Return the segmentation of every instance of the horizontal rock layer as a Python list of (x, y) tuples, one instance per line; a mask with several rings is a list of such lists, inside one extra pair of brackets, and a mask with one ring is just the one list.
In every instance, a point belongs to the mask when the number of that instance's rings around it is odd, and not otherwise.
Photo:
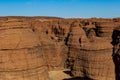
[[(0, 79), (3, 80), (14, 80), (12, 79), (19, 80), (45, 80), (49, 79), (47, 74), (46, 67), (50, 70), (57, 70), (62, 69), (67, 66), (69, 65), (74, 75), (80, 77), (85, 75), (91, 78), (101, 80), (105, 80), (105, 78), (109, 80), (114, 80), (114, 65), (112, 62), (111, 53), (112, 55), (112, 46), (110, 45), (111, 41), (112, 32), (116, 26), (120, 26), (120, 20), (119, 18), (109, 19), (96, 18), (86, 19), (68, 19), (53, 17), (0, 17), (0, 60), (0, 75), (1, 73)], [(100, 45), (95, 45), (95, 44), (99, 44)]]
[(88, 77), (92, 79), (99, 80), (115, 80), (114, 65), (114, 64), (112, 60), (112, 55), (111, 57), (112, 50), (110, 49), (104, 49), (106, 50), (102, 50), (92, 51), (93, 50), (89, 51), (81, 50), (80, 51), (77, 55), (76, 60), (75, 60), (72, 72), (73, 75), (77, 77), (79, 76), (82, 77)]
[(44, 61), (44, 57), (41, 45), (40, 44), (39, 37), (36, 36), (34, 32), (31, 28), (17, 28), (19, 27), (11, 28), (4, 28), (4, 25), (2, 30), (1, 28), (0, 31), (0, 75), (1, 75), (0, 79), (3, 80), (49, 80), (47, 70), (47, 65), (45, 59)]

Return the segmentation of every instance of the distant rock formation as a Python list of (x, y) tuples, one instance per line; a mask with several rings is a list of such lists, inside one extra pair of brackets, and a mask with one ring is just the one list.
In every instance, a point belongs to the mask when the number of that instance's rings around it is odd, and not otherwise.
[(68, 26), (63, 26), (65, 25), (61, 26), (63, 25), (58, 23), (60, 22), (58, 21), (53, 22), (55, 21), (51, 22), (41, 22), (43, 23), (39, 22), (36, 22), (33, 24), (34, 28), (35, 30), (36, 28), (35, 32), (37, 32), (39, 36), (41, 42), (42, 48), (44, 52), (45, 57), (47, 61), (47, 65), (49, 70), (55, 70), (62, 69), (64, 68), (64, 64), (67, 54), (68, 51), (67, 46), (66, 46), (64, 41), (68, 31), (64, 31), (66, 30), (64, 28), (68, 27), (69, 28)]

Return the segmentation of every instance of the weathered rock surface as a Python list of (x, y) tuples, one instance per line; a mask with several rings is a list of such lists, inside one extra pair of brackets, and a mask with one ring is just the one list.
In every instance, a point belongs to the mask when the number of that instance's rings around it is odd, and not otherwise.
[(66, 32), (64, 28), (68, 27), (66, 26), (60, 26), (62, 25), (57, 23), (60, 21), (54, 21), (56, 22), (52, 21), (54, 22), (44, 22), (40, 23), (42, 22), (36, 22), (32, 24), (34, 24), (34, 28), (36, 32), (39, 35), (43, 51), (44, 51), (44, 55), (46, 60), (47, 60), (48, 69), (51, 70), (55, 70), (62, 69), (64, 68), (64, 64), (66, 57), (68, 51), (67, 46), (66, 46), (64, 41), (66, 36)]
[(111, 54), (112, 56), (112, 49), (110, 44), (112, 39), (111, 40), (112, 33), (115, 27), (120, 25), (120, 20), (119, 18), (109, 19), (96, 18), (86, 19), (68, 19), (53, 17), (17, 17), (11, 16), (13, 17), (0, 17), (0, 71), (0, 75), (1, 75), (0, 79), (3, 80), (7, 79), (8, 80), (23, 80), (21, 79), (28, 80), (46, 80), (50, 79), (48, 77), (47, 70), (51, 71), (54, 70), (59, 70), (65, 68), (71, 68), (71, 71), (74, 76), (82, 77), (86, 77), (86, 76), (93, 79), (102, 80), (107, 80), (105, 79), (111, 80), (109, 79), (114, 80), (114, 65), (112, 61)]
[(81, 47), (82, 46), (88, 43), (87, 36), (86, 38), (85, 32), (82, 28), (80, 24), (77, 22), (73, 22), (71, 25), (68, 37), (68, 41), (67, 44), (69, 49), (68, 52), (68, 61), (67, 59), (68, 64), (67, 62), (68, 67), (72, 68), (74, 64), (74, 62), (76, 58), (77, 54), (79, 51)]
[(0, 76), (0, 80), (49, 80), (48, 76), (46, 63), (43, 56), (44, 52), (42, 50), (41, 44), (38, 37), (35, 34), (29, 26), (26, 28), (22, 27), (23, 24), (15, 25), (18, 23), (13, 24), (13, 22), (8, 22), (8, 23), (3, 26), (3, 24), (0, 28)]
[(110, 44), (108, 43), (104, 43), (103, 42), (101, 47), (100, 45), (102, 44), (97, 43), (92, 43), (88, 46), (84, 46), (84, 47), (80, 49), (79, 53), (77, 55), (74, 65), (72, 72), (73, 75), (77, 77), (79, 76), (82, 77), (87, 77), (91, 79), (100, 80), (115, 80), (114, 66), (114, 62), (113, 64), (111, 53), (112, 53), (112, 48)]

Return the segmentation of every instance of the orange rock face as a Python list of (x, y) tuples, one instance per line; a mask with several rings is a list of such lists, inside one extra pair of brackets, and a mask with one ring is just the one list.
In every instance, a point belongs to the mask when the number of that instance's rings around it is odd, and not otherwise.
[(112, 62), (112, 49), (110, 46), (112, 33), (115, 27), (120, 25), (120, 20), (119, 18), (109, 19), (104, 19), (100, 18), (100, 19), (95, 18), (87, 19), (68, 19), (53, 17), (0, 17), (0, 75), (1, 73), (0, 79), (3, 80), (14, 80), (12, 79), (19, 80), (49, 80), (48, 73), (46, 72), (53, 70), (60, 70), (66, 68), (70, 68), (73, 75), (79, 77), (86, 77), (86, 76), (90, 78), (100, 80), (104, 80), (108, 79), (110, 80), (114, 80), (115, 76), (114, 69), (114, 65)]
[(44, 60), (44, 55), (43, 57), (44, 52), (42, 50), (41, 44), (38, 37), (37, 36), (29, 26), (26, 27), (25, 23), (23, 27), (23, 25), (22, 23), (18, 25), (17, 24), (19, 23), (9, 22), (8, 20), (8, 23), (3, 23), (1, 28), (0, 31), (0, 75), (3, 75), (0, 78), (2, 80), (35, 80), (49, 80), (47, 70), (46, 62)]
[(111, 80), (115, 80), (115, 76), (114, 69), (115, 69), (114, 64), (112, 60), (112, 56), (111, 55), (112, 51), (112, 47), (111, 47), (110, 43), (106, 43), (108, 42), (104, 43), (100, 46), (100, 44), (98, 43), (90, 43), (89, 46), (88, 46), (81, 48), (77, 55), (76, 60), (75, 60), (72, 72), (73, 75), (79, 77), (77, 76), (83, 77), (87, 77), (91, 79), (100, 80), (104, 80), (108, 79)]
[(64, 25), (62, 26), (60, 25), (63, 25), (59, 23), (59, 21), (54, 21), (52, 22), (44, 22), (40, 23), (42, 22), (36, 22), (32, 24), (34, 24), (34, 28), (36, 31), (36, 33), (38, 33), (41, 43), (44, 53), (45, 58), (47, 61), (47, 65), (49, 70), (55, 70), (62, 69), (64, 68), (64, 64), (66, 57), (68, 51), (67, 46), (66, 46), (64, 41), (67, 35), (68, 29), (66, 29), (70, 27)]

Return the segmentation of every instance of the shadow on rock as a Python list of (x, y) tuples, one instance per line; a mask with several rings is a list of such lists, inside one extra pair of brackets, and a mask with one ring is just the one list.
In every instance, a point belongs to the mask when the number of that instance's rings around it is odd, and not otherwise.
[(113, 52), (112, 57), (113, 55), (113, 61), (115, 66), (115, 70), (116, 80), (120, 80), (120, 26), (119, 26), (113, 31), (112, 38), (112, 42), (111, 42), (113, 46)]
[(62, 72), (64, 72), (64, 73), (70, 76), (73, 76), (71, 72), (72, 71), (67, 70)]
[(78, 77), (74, 77), (76, 78), (72, 78), (62, 79), (65, 80), (92, 80), (92, 79), (85, 77), (84, 78)]
[(62, 72), (64, 72), (64, 73), (74, 78), (66, 78), (62, 80), (94, 80), (87, 77), (73, 77), (72, 73), (70, 72), (72, 71), (67, 70)]

